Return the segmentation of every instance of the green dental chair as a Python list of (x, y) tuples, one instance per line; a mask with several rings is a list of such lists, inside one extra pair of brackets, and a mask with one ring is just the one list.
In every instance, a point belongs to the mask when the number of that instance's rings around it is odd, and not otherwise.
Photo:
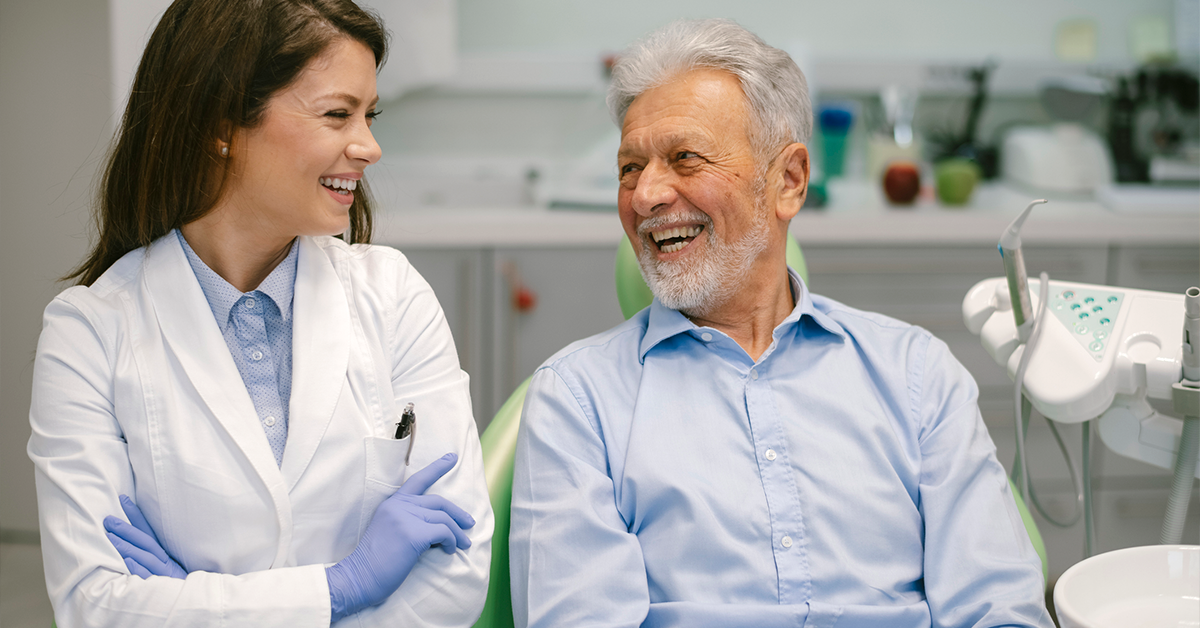
[[(495, 522), (489, 588), (483, 612), (473, 628), (512, 628), (514, 624), (511, 604), (508, 543), (514, 456), (523, 405), (531, 378), (526, 378), (502, 406), (480, 438), (486, 477)], [(654, 297), (643, 279), (631, 244), (627, 238), (622, 238), (616, 258), (615, 277), (618, 299), (623, 316), (628, 319), (651, 303)], [(1009, 481), (1017, 506), (1034, 547), (1042, 561), (1044, 579), (1049, 574), (1044, 544), (1035, 523), (1021, 498)], [(798, 242), (789, 234), (786, 252), (787, 264), (807, 282), (807, 267)]]

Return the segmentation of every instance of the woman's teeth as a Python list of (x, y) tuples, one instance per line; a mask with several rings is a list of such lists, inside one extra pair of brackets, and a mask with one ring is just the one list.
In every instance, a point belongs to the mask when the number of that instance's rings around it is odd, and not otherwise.
[(345, 195), (350, 193), (356, 189), (357, 181), (352, 179), (345, 179), (329, 177), (321, 177), (319, 181), (321, 185), (334, 189), (337, 193)]

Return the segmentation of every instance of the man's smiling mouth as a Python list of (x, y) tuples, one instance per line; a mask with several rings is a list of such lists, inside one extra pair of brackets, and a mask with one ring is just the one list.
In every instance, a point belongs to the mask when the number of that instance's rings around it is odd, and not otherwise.
[(675, 227), (658, 231), (652, 231), (650, 235), (653, 240), (661, 252), (668, 253), (674, 252), (682, 249), (703, 231), (703, 226), (699, 225), (691, 225), (687, 226)]

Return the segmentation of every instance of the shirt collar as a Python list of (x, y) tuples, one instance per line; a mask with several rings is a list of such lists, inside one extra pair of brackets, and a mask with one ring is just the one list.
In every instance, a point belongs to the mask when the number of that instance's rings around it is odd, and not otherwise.
[[(223, 333), (227, 324), (230, 311), (245, 294), (238, 290), (204, 263), (190, 246), (180, 231), (176, 230), (180, 242), (207, 301)], [(287, 256), (268, 276), (256, 290), (264, 294), (274, 302), (280, 311), (281, 317), (284, 322), (290, 321), (298, 259), (298, 240), (294, 240)]]
[[(680, 312), (666, 307), (655, 297), (650, 307), (649, 317), (646, 331), (639, 346), (639, 361), (643, 362), (647, 353), (658, 344), (676, 335), (700, 328)], [(816, 308), (803, 280), (789, 266), (788, 273), (793, 293), (800, 297), (792, 311), (775, 329), (773, 333), (777, 337), (783, 332), (797, 324), (802, 318), (807, 317), (829, 333), (845, 338), (848, 334), (838, 323)]]
[(294, 239), (288, 254), (260, 285), (257, 289), (264, 293), (274, 301), (279, 308), (282, 320), (287, 323), (291, 318), (295, 281), (297, 273), (299, 244), (299, 238)]

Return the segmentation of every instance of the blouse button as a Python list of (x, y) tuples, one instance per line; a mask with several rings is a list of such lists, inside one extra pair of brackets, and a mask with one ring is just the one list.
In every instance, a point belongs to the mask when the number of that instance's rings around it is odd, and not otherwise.
[(264, 420), (264, 424), (268, 427), (273, 427), (276, 422), (276, 421), (275, 417), (271, 416), (269, 416)]
[(792, 546), (793, 542), (790, 536), (784, 536), (781, 540), (781, 545), (785, 548), (789, 548)]
[(257, 361), (261, 360), (263, 357), (263, 353), (258, 350), (254, 350), (251, 355), (252, 360)]
[(248, 298), (245, 302), (245, 307), (248, 309), (252, 309), (256, 306), (256, 302), (254, 298)]
[(774, 461), (777, 456), (776, 452), (772, 449), (768, 449), (765, 453), (765, 456), (768, 461)]

